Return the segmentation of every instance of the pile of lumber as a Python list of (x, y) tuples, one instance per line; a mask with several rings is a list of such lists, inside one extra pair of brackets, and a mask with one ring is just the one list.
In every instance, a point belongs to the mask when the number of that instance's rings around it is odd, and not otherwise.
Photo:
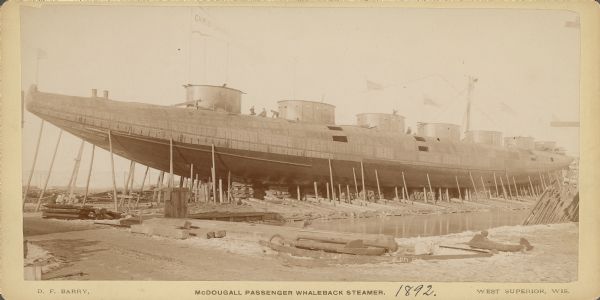
[(283, 217), (279, 214), (274, 212), (262, 212), (224, 211), (213, 211), (209, 212), (203, 212), (191, 214), (188, 214), (187, 218), (196, 219), (211, 220), (230, 221), (234, 222), (265, 221), (284, 221)]
[[(260, 242), (263, 245), (267, 246), (276, 251), (289, 253), (298, 256), (307, 256), (306, 250), (310, 250), (320, 252), (355, 255), (380, 256), (387, 252), (394, 252), (398, 250), (398, 246), (393, 237), (382, 236), (377, 238), (356, 239), (340, 236), (326, 236), (319, 234), (298, 234), (295, 240), (287, 240), (280, 235), (276, 234), (268, 242), (264, 241)], [(314, 255), (319, 256), (319, 254)]]
[(98, 220), (105, 219), (117, 219), (121, 218), (121, 213), (115, 212), (110, 211), (103, 208), (94, 208), (93, 206), (85, 205), (59, 204), (45, 204), (42, 210), (42, 218), (69, 219), (94, 219)]
[(564, 183), (557, 180), (553, 180), (544, 191), (524, 221), (522, 225), (548, 224), (570, 222), (577, 222), (579, 217), (579, 196), (577, 190)]
[(291, 196), (287, 188), (288, 187), (276, 186), (269, 186), (268, 190), (265, 191), (265, 199), (270, 198), (272, 199), (275, 198), (281, 199), (290, 198)]
[(239, 199), (245, 199), (252, 198), (254, 193), (253, 194), (253, 189), (251, 184), (247, 184), (235, 182), (233, 182), (231, 186), (231, 195), (234, 199), (238, 200)]

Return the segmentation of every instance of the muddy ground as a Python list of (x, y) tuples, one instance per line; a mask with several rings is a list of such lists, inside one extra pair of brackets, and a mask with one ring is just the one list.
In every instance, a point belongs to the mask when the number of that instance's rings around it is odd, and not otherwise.
[[(578, 242), (578, 225), (574, 223), (547, 225), (498, 227), (490, 230), (490, 238), (503, 242), (517, 243), (520, 237), (526, 237), (534, 247), (533, 251), (522, 253), (500, 253), (490, 257), (449, 260), (417, 260), (407, 263), (340, 264), (279, 254), (258, 244), (259, 237), (251, 234), (252, 226), (248, 224), (248, 234), (229, 234), (223, 239), (204, 239), (196, 237), (180, 240), (131, 233), (127, 228), (108, 227), (104, 225), (94, 225), (92, 221), (70, 221), (41, 219), (38, 214), (27, 213), (24, 219), (24, 228), (29, 245), (29, 256), (25, 262), (45, 266), (42, 279), (61, 280), (213, 280), (334, 281), (455, 281), (566, 282), (577, 280)], [(418, 238), (396, 239), (401, 248), (412, 248), (416, 243), (429, 242), (439, 245), (458, 245), (469, 240), (475, 232), (464, 232), (450, 235)], [(285, 227), (273, 226), (273, 230), (286, 230)]]

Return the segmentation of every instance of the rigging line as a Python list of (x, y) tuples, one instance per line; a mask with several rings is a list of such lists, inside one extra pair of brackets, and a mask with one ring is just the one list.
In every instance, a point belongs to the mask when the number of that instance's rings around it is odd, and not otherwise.
[(473, 107), (483, 114), (487, 119), (491, 121), (499, 128), (501, 128), (500, 124), (494, 120), (491, 116), (477, 106), (475, 105), (471, 106)]

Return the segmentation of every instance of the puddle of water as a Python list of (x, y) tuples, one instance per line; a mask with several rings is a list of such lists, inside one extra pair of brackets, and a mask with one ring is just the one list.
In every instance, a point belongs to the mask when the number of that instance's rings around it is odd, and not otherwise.
[(378, 218), (344, 219), (336, 220), (317, 220), (313, 221), (309, 228), (324, 230), (344, 232), (362, 233), (385, 234), (400, 238), (423, 236), (433, 236), (464, 232), (469, 230), (474, 231), (486, 230), (490, 228), (502, 226), (520, 225), (529, 212), (529, 210), (509, 210), (495, 209), (490, 211), (432, 215), (393, 216)]

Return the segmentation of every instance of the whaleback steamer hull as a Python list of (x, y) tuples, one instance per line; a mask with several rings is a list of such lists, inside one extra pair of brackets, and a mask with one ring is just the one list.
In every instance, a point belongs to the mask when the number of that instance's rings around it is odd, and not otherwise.
[(366, 186), (374, 187), (378, 183), (384, 190), (399, 186), (422, 189), (430, 184), (435, 188), (468, 188), (485, 186), (489, 188), (502, 180), (520, 186), (538, 185), (542, 175), (546, 176), (551, 172), (567, 168), (572, 159), (563, 155), (548, 152), (451, 141), (438, 138), (423, 137), (354, 126), (340, 126), (299, 122), (278, 118), (267, 118), (201, 109), (189, 109), (110, 100), (104, 97), (80, 97), (41, 92), (33, 85), (28, 94), (26, 107), (30, 112), (88, 142), (108, 150), (110, 132), (114, 154), (168, 173), (170, 166), (170, 143), (173, 143), (173, 170), (176, 175), (189, 177), (191, 165), (193, 174), (204, 180), (209, 179), (214, 144), (216, 177), (225, 179), (229, 174), (234, 180), (262, 185), (274, 184), (312, 186), (315, 181), (322, 186), (333, 178), (334, 184), (354, 186), (355, 180), (361, 185), (363, 173)]

